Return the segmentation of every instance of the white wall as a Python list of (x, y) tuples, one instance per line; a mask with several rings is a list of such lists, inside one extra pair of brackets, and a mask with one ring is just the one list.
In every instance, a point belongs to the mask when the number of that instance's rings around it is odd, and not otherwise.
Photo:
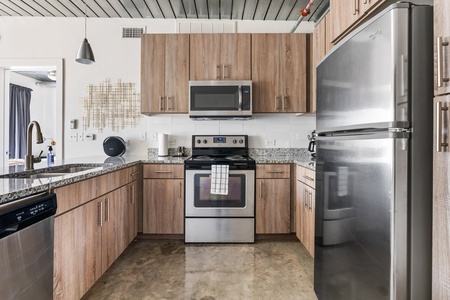
[[(189, 120), (186, 115), (154, 116), (143, 116), (136, 128), (128, 128), (117, 133), (106, 129), (100, 134), (95, 128), (87, 131), (96, 134), (96, 140), (92, 141), (73, 142), (69, 140), (70, 133), (82, 132), (82, 119), (83, 113), (81, 99), (86, 96), (86, 88), (88, 84), (98, 84), (108, 78), (114, 83), (118, 79), (136, 84), (137, 91), (140, 91), (140, 39), (121, 39), (121, 27), (139, 27), (146, 26), (146, 33), (175, 33), (177, 29), (177, 20), (136, 19), (103, 19), (89, 18), (87, 22), (87, 37), (93, 49), (96, 59), (95, 65), (83, 65), (75, 62), (76, 53), (84, 35), (84, 18), (1, 17), (0, 22), (0, 58), (64, 58), (64, 126), (65, 154), (66, 158), (90, 155), (103, 154), (102, 142), (107, 136), (118, 135), (130, 141), (129, 154), (147, 154), (147, 147), (156, 147), (156, 142), (152, 141), (153, 133), (163, 130), (174, 136), (176, 146), (181, 145), (190, 146), (190, 135), (200, 133), (242, 133), (250, 135), (250, 147), (266, 147), (266, 140), (276, 140), (274, 147), (307, 147), (308, 142), (306, 136), (315, 126), (315, 116), (296, 116), (292, 114), (256, 114), (252, 121), (221, 121), (205, 122)], [(239, 21), (236, 26), (237, 32), (289, 32), (294, 22), (252, 21)], [(309, 23), (302, 23), (296, 32), (311, 32), (314, 26)], [(79, 127), (75, 130), (68, 129), (70, 119), (78, 119)], [(139, 132), (147, 132), (147, 142), (139, 142)]]

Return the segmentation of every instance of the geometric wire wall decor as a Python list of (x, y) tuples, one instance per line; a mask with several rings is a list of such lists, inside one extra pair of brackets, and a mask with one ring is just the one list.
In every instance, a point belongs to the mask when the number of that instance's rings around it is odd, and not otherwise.
[(120, 79), (113, 86), (108, 78), (98, 85), (89, 84), (87, 88), (88, 97), (82, 99), (84, 114), (82, 118), (83, 126), (83, 131), (90, 127), (97, 128), (100, 133), (104, 128), (108, 127), (115, 131), (119, 131), (119, 129), (123, 129), (127, 126), (135, 127), (138, 122), (138, 118), (142, 117), (140, 110), (140, 94), (135, 92), (135, 83), (122, 83)]

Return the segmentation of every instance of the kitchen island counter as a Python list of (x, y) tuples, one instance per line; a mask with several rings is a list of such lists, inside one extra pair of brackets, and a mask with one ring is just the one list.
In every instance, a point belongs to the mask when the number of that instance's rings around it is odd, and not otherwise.
[[(93, 156), (84, 157), (59, 161), (55, 161), (53, 167), (68, 165), (85, 166), (95, 165), (94, 169), (73, 173), (68, 173), (64, 175), (59, 175), (51, 177), (39, 178), (30, 178), (6, 177), (0, 178), (0, 203), (8, 202), (33, 194), (45, 191), (49, 191), (55, 188), (111, 172), (141, 163), (156, 163), (183, 164), (186, 157), (159, 157), (155, 155), (129, 156), (125, 156), (119, 157)], [(12, 175), (24, 171), (24, 165), (15, 165), (17, 166), (7, 167), (2, 170), (3, 177), (8, 174)], [(29, 171), (31, 174), (36, 173), (43, 173), (48, 168), (45, 159), (40, 163), (35, 163), (33, 171)]]

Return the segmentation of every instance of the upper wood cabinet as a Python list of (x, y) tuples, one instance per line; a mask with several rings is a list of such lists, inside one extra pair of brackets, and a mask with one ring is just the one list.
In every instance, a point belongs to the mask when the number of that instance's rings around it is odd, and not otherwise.
[(434, 0), (434, 28), (435, 52), (435, 95), (441, 95), (450, 93), (450, 80), (449, 82), (450, 74), (450, 1), (446, 0)]
[(144, 114), (167, 113), (188, 113), (188, 94), (189, 68), (189, 35), (185, 34), (144, 34), (141, 38), (141, 112)]
[(251, 80), (251, 34), (190, 34), (190, 80)]
[(252, 34), (252, 70), (253, 92), (253, 112), (306, 112), (307, 106), (306, 92), (307, 72), (306, 68), (307, 62), (307, 34)]
[(333, 42), (335, 40), (354, 23), (356, 22), (360, 15), (360, 0), (330, 0), (330, 13), (332, 17), (332, 30), (331, 34)]
[(311, 61), (310, 78), (310, 99), (309, 112), (314, 113), (316, 112), (316, 68), (317, 64), (321, 61), (326, 54), (327, 50), (327, 35), (326, 28), (327, 30), (326, 21), (327, 23), (326, 16), (315, 28), (311, 36), (310, 51), (311, 55), (310, 57)]
[(332, 40), (335, 45), (338, 42), (348, 33), (359, 24), (361, 24), (374, 10), (376, 8), (383, 4), (387, 5), (396, 1), (391, 0), (385, 1), (387, 0), (330, 0), (330, 10), (331, 32)]

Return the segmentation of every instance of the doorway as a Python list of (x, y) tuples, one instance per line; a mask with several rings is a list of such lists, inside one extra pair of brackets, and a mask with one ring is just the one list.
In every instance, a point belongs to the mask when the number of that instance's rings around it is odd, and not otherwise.
[[(45, 109), (46, 104), (50, 107), (51, 111), (50, 118), (44, 117), (40, 117), (45, 121), (42, 121), (44, 126), (43, 133), (46, 139), (41, 147), (33, 147), (33, 154), (37, 155), (41, 150), (45, 150), (52, 140), (56, 142), (54, 148), (57, 155), (57, 159), (60, 160), (64, 158), (63, 127), (63, 108), (64, 104), (63, 93), (63, 59), (0, 59), (0, 95), (1, 99), (0, 114), (3, 118), (2, 125), (3, 130), (0, 130), (0, 139), (2, 142), (0, 148), (2, 154), (0, 160), (1, 166), (5, 167), (9, 165), (9, 88), (12, 78), (17, 78), (16, 72), (24, 73), (29, 72), (48, 72), (49, 70), (56, 71), (54, 75), (56, 80), (54, 90), (55, 96), (51, 90), (44, 93), (50, 93), (48, 98), (55, 98), (53, 102), (49, 103), (35, 103), (33, 111), (37, 114)], [(43, 88), (36, 86), (37, 90)], [(33, 112), (32, 111), (31, 116), (33, 120)]]

